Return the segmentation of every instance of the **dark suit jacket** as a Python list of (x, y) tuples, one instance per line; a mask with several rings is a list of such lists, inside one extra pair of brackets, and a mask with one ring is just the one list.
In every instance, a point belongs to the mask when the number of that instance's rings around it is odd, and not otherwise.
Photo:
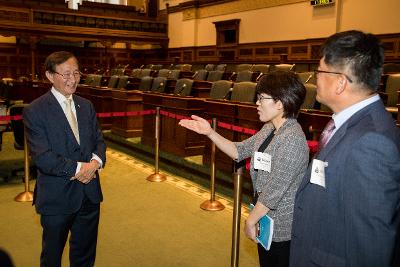
[(101, 191), (99, 175), (86, 185), (76, 180), (70, 181), (71, 177), (75, 175), (78, 161), (83, 162), (89, 162), (93, 153), (101, 158), (104, 166), (106, 159), (106, 147), (100, 130), (98, 126), (94, 108), (90, 101), (73, 94), (76, 109), (80, 140), (80, 146), (77, 142), (62, 109), (53, 94), (49, 91), (34, 101), (24, 109), (23, 117), (31, 155), (38, 169), (38, 174), (34, 197), (34, 202), (37, 212), (44, 215), (69, 214), (76, 212), (81, 206), (84, 194), (94, 203), (100, 203), (103, 197)]
[(316, 158), (329, 163), (325, 170), (325, 176), (326, 188), (310, 183), (311, 171), (311, 163), (297, 193), (295, 203), (291, 247), (290, 266), (311, 266), (390, 266), (394, 254), (400, 251), (394, 252), (396, 233), (400, 224), (400, 135), (390, 115), (386, 112), (382, 102), (378, 101), (371, 104), (354, 114), (334, 135), (325, 148), (320, 151)]

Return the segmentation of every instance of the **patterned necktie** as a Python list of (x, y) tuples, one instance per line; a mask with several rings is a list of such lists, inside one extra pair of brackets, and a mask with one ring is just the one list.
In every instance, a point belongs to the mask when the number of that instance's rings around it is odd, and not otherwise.
[(319, 150), (323, 149), (327, 143), (330, 139), (335, 128), (335, 124), (333, 119), (331, 119), (327, 124), (324, 129), (320, 137), (319, 144)]
[(77, 121), (74, 114), (73, 114), (71, 106), (72, 99), (68, 99), (64, 101), (66, 108), (65, 113), (68, 121), (75, 137), (78, 143), (80, 143), (78, 127)]

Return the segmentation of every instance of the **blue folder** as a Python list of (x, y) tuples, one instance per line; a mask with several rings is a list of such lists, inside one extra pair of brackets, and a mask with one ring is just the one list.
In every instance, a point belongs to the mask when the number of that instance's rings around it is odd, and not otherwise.
[[(267, 250), (269, 250), (271, 245), (273, 233), (274, 224), (274, 220), (266, 214), (259, 220), (258, 225), (258, 230), (256, 236), (257, 241)], [(250, 209), (254, 208), (254, 204), (250, 204)]]

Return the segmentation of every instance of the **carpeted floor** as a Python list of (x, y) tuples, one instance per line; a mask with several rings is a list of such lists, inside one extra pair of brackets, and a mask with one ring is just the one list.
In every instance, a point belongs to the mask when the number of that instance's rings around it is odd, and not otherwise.
[[(231, 199), (220, 199), (228, 208), (219, 212), (207, 212), (200, 209), (199, 205), (210, 196), (206, 190), (183, 178), (168, 174), (168, 181), (161, 183), (153, 183), (146, 181), (146, 177), (154, 171), (152, 166), (114, 149), (107, 149), (107, 164), (101, 175), (104, 199), (102, 203), (96, 266), (230, 266), (232, 214)], [(41, 229), (38, 217), (30, 203), (15, 202), (13, 198), (25, 188), (18, 177), (7, 182), (0, 182), (0, 246), (10, 254), (16, 267), (38, 266), (41, 246)], [(244, 237), (241, 230), (240, 266), (258, 266), (258, 259), (255, 244)], [(11, 154), (22, 162), (22, 152), (17, 157), (13, 148), (10, 133), (6, 133), (0, 157), (0, 169), (8, 169), (4, 165)], [(68, 245), (64, 253), (63, 266), (68, 266)], [(34, 180), (31, 187), (33, 189)]]

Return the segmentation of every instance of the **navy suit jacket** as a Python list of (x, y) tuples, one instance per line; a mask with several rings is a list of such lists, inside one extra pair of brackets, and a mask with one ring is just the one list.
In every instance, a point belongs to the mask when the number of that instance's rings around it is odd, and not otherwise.
[(90, 162), (93, 153), (100, 157), (104, 167), (106, 160), (106, 148), (101, 131), (98, 126), (95, 110), (91, 102), (81, 97), (73, 95), (75, 105), (79, 131), (80, 141), (80, 146), (74, 136), (72, 130), (60, 105), (53, 94), (49, 91), (34, 101), (24, 109), (23, 116), (31, 156), (38, 170), (38, 174), (34, 196), (34, 204), (38, 213), (46, 215), (69, 214), (76, 212), (81, 206), (85, 194), (92, 203), (98, 203), (103, 200), (98, 171), (95, 178), (86, 185), (76, 180), (71, 181), (70, 178), (75, 175), (78, 162)]
[(393, 258), (399, 251), (395, 248), (396, 238), (400, 224), (400, 131), (395, 125), (391, 115), (385, 111), (385, 107), (380, 100), (367, 106), (356, 113), (338, 129), (326, 146), (315, 158), (329, 163), (325, 170), (325, 176), (326, 188), (310, 183), (311, 171), (311, 163), (297, 193), (295, 203), (291, 246), (290, 265), (298, 267), (307, 266), (391, 266)]

